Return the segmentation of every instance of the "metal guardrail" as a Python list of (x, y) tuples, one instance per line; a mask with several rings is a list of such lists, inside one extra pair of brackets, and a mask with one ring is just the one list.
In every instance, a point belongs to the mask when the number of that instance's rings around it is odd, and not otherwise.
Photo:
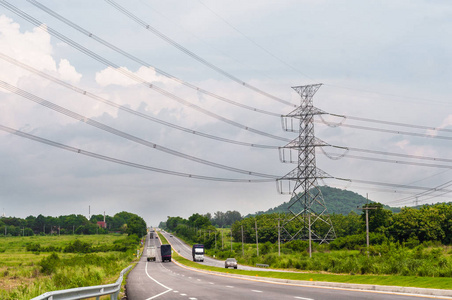
[(133, 266), (130, 266), (121, 271), (120, 275), (117, 281), (113, 284), (85, 287), (62, 290), (47, 292), (30, 300), (77, 300), (96, 297), (97, 300), (98, 300), (100, 296), (109, 295), (111, 300), (117, 300), (119, 295), (120, 290), (123, 279), (123, 275)]
[(268, 268), (270, 266), (267, 264), (256, 264), (257, 268), (258, 267)]

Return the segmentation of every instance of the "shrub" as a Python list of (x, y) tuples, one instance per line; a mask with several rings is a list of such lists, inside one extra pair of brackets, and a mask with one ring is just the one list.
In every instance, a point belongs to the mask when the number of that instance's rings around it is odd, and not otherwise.
[(55, 272), (57, 268), (60, 264), (60, 258), (56, 253), (52, 253), (51, 255), (46, 257), (41, 260), (39, 264), (41, 267), (41, 272), (45, 274), (49, 275)]
[(69, 243), (69, 244), (64, 250), (64, 252), (69, 253), (88, 253), (93, 252), (92, 248), (90, 243), (86, 242), (83, 242), (77, 239), (73, 243)]
[(272, 243), (268, 241), (264, 243), (260, 248), (260, 253), (263, 255), (267, 254), (271, 251), (272, 247)]

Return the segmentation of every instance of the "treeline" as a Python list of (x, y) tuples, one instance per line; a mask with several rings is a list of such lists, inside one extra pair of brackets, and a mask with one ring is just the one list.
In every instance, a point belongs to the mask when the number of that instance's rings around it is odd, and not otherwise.
[[(376, 243), (380, 244), (386, 241), (397, 242), (412, 247), (427, 242), (440, 243), (444, 245), (452, 245), (452, 204), (445, 203), (417, 208), (404, 207), (398, 214), (386, 209), (379, 203), (364, 205), (373, 208), (368, 210), (369, 222), (369, 230)], [(274, 243), (278, 240), (278, 218), (282, 227), (282, 225), (289, 215), (283, 214), (266, 214), (246, 218), (234, 223), (231, 229), (235, 241), (242, 241), (242, 226), (244, 240), (248, 243), (256, 243), (256, 224), (257, 226), (259, 243), (267, 242)], [(365, 235), (366, 229), (365, 213), (358, 214), (353, 211), (347, 215), (337, 214), (330, 215), (337, 237), (330, 245), (337, 249), (345, 248), (353, 249), (366, 243)], [(324, 222), (318, 222), (313, 224), (313, 230), (317, 232), (322, 236), (329, 227), (324, 226)], [(289, 224), (285, 229), (294, 234), (299, 228)]]
[(135, 214), (127, 212), (121, 212), (112, 216), (105, 216), (106, 224), (106, 228), (99, 226), (96, 222), (105, 220), (103, 215), (92, 215), (89, 221), (85, 216), (72, 214), (70, 215), (55, 217), (39, 215), (37, 217), (29, 216), (24, 219), (13, 217), (8, 217), (0, 218), (0, 236), (19, 236), (71, 234), (105, 234), (111, 232), (127, 233), (129, 235), (134, 234), (141, 236), (146, 235), (146, 223), (142, 218)]
[(211, 248), (214, 244), (215, 240), (215, 234), (217, 234), (217, 230), (215, 226), (212, 225), (211, 221), (208, 216), (196, 213), (191, 216), (187, 219), (179, 217), (168, 217), (167, 222), (161, 222), (159, 227), (171, 232), (175, 233), (189, 243), (203, 243), (207, 248)]
[(220, 228), (227, 228), (231, 227), (234, 223), (243, 219), (242, 215), (237, 211), (228, 211), (226, 212), (216, 211), (213, 216), (209, 213), (202, 215), (195, 213), (191, 218), (197, 219), (197, 223), (195, 225), (192, 221), (186, 220), (180, 217), (167, 217), (170, 222), (169, 227), (166, 227), (168, 222), (160, 222), (159, 227), (164, 228), (174, 227), (175, 228), (174, 224), (179, 224), (179, 223), (183, 224), (192, 223), (194, 227), (200, 228), (206, 224), (208, 220), (210, 225)]

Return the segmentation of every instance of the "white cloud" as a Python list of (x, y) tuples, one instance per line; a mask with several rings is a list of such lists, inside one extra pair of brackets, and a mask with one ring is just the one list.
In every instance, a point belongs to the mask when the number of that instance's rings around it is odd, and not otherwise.
[[(45, 70), (56, 71), (56, 65), (51, 55), (52, 53), (52, 47), (50, 43), (50, 35), (45, 31), (35, 27), (31, 32), (29, 31), (22, 33), (20, 31), (20, 25), (4, 15), (0, 15), (0, 51), (5, 54), (15, 59), (30, 65), (40, 70)], [(2, 67), (0, 71), (1, 78), (8, 79), (11, 84), (15, 84), (17, 82), (18, 78), (28, 73), (5, 63), (2, 63)]]
[[(427, 52), (433, 67), (451, 60), (447, 50), (437, 59), (436, 52), (429, 53), (431, 43), (437, 48), (452, 43), (436, 30), (435, 22), (424, 22), (423, 15), (436, 19), (428, 9), (417, 9), (405, 2), (397, 2), (397, 9), (391, 9), (392, 3), (370, 4), (358, 1), (352, 4), (311, 1), (285, 1), (276, 8), (273, 1), (257, 1), (240, 4), (225, 1), (205, 2), (252, 39), (301, 72), (296, 73), (245, 39), (200, 5), (191, 10), (162, 1), (158, 3), (157, 11), (170, 12), (180, 27), (157, 23), (153, 24), (178, 42), (229, 73), (265, 91), (296, 103), (301, 99), (289, 86), (306, 84), (304, 73), (325, 83), (314, 98), (314, 105), (328, 112), (396, 122), (446, 127), (451, 124), (450, 99), (450, 72), (441, 73), (440, 82), (424, 74), (417, 82), (405, 64), (415, 67), (412, 61), (423, 61)], [(205, 182), (142, 171), (92, 159), (0, 133), (0, 146), (1, 176), (7, 180), (0, 191), (0, 198), (19, 205), (4, 208), (16, 215), (23, 213), (20, 207), (35, 207), (26, 214), (64, 214), (91, 205), (140, 213), (153, 225), (168, 215), (189, 217), (190, 213), (237, 209), (244, 214), (276, 206), (289, 198), (277, 195), (274, 184), (257, 185)], [(285, 142), (274, 141), (231, 126), (186, 107), (127, 77), (114, 69), (102, 67), (69, 46), (50, 37), (43, 27), (24, 32), (19, 25), (24, 20), (0, 16), (0, 51), (8, 55), (69, 82), (91, 86), (85, 90), (120, 104), (175, 124), (214, 135), (240, 141), (283, 146)], [(284, 175), (295, 166), (279, 164), (277, 151), (250, 149), (209, 140), (156, 124), (110, 107), (39, 78), (0, 60), (0, 78), (55, 103), (123, 131), (172, 149), (216, 162), (253, 171)], [(119, 47), (169, 73), (209, 91), (247, 105), (280, 114), (289, 113), (292, 109), (237, 84), (179, 52), (121, 15), (109, 14), (100, 22), (94, 17), (101, 12), (114, 12), (114, 8), (103, 2), (94, 2), (90, 10), (73, 8), (77, 1), (61, 6), (49, 1), (60, 13), (107, 40), (117, 42)], [(117, 158), (175, 171), (232, 178), (238, 176), (161, 153), (80, 123), (11, 94), (1, 96), (0, 122), (55, 141)], [(125, 70), (211, 112), (242, 124), (276, 135), (295, 138), (281, 129), (280, 119), (237, 108), (184, 86), (156, 73), (153, 68), (137, 67), (90, 39), (82, 40), (73, 30), (60, 26), (58, 30), (120, 66)], [(443, 141), (339, 128), (335, 130), (316, 125), (316, 136), (330, 144), (382, 151), (447, 157), (449, 146)], [(390, 164), (347, 159), (330, 161), (319, 155), (317, 167), (334, 176), (386, 182), (407, 183), (427, 176), (436, 171), (396, 166)], [(150, 8), (139, 1), (124, 3), (132, 11)], [(50, 24), (58, 21), (31, 7), (29, 13), (38, 15)], [(384, 202), (397, 196), (380, 193), (375, 200)], [(205, 40), (202, 44), (185, 31), (201, 35)], [(440, 18), (441, 25), (448, 33), (452, 25)], [(424, 35), (407, 35), (407, 29), (416, 34), (420, 27)], [(152, 15), (145, 21), (156, 22)], [(426, 44), (424, 37), (426, 32), (430, 33)], [(394, 93), (411, 97), (393, 97)], [(425, 3), (430, 10), (434, 4)]]
[[(110, 85), (117, 85), (126, 87), (139, 84), (138, 82), (130, 78), (129, 78), (122, 74), (118, 70), (114, 70), (111, 66), (99, 72), (96, 72), (95, 78), (97, 83), (102, 87), (104, 87)], [(133, 73), (125, 67), (121, 67), (120, 70), (124, 70), (122, 71)]]
[[(146, 67), (142, 66), (135, 72), (131, 71), (126, 67), (121, 67), (117, 69), (110, 67), (97, 72), (95, 77), (96, 81), (101, 87), (105, 87), (109, 85), (116, 85), (126, 87), (128, 87), (136, 85), (141, 84), (141, 80), (144, 82), (160, 82), (169, 84), (174, 82), (172, 80), (166, 77), (157, 75), (156, 71), (151, 67)], [(126, 75), (124, 75), (128, 73), (136, 76), (137, 80), (132, 79)]]
[(69, 81), (74, 83), (78, 83), (81, 79), (82, 75), (76, 72), (75, 67), (71, 65), (67, 59), (61, 59), (59, 65), (58, 72), (61, 78), (61, 79)]

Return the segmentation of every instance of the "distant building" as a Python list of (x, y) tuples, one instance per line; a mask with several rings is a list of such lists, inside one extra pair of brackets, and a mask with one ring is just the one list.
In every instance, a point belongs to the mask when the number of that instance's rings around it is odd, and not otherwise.
[(98, 220), (97, 225), (102, 228), (107, 228), (107, 223), (104, 221), (99, 221)]

